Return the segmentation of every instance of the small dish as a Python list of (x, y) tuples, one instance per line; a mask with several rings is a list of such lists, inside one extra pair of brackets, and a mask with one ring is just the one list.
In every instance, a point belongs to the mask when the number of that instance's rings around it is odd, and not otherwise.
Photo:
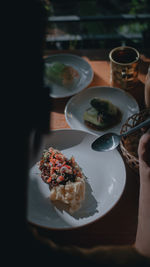
[(55, 82), (50, 82), (45, 78), (45, 84), (50, 87), (50, 96), (53, 98), (62, 98), (71, 96), (78, 93), (85, 88), (91, 83), (93, 79), (94, 73), (89, 63), (81, 57), (75, 55), (69, 54), (56, 54), (51, 56), (50, 56), (45, 59), (45, 65), (49, 65), (53, 63), (53, 62), (57, 62), (65, 64), (65, 65), (73, 67), (78, 73), (79, 75), (79, 80), (78, 78), (77, 82), (73, 83), (71, 87), (67, 88), (63, 86), (59, 85)]
[[(74, 96), (67, 102), (65, 109), (65, 117), (68, 124), (72, 129), (76, 129), (86, 131), (90, 133), (94, 134), (98, 136), (106, 133), (111, 131), (112, 132), (119, 134), (122, 124), (124, 124), (128, 117), (129, 117), (135, 113), (139, 112), (139, 107), (135, 99), (128, 93), (118, 88), (110, 87), (105, 87), (95, 86), (97, 87), (92, 87), (88, 88), (85, 90)], [(83, 118), (84, 111), (90, 107), (90, 102), (93, 97), (99, 97), (110, 101), (110, 102), (118, 107), (122, 113), (122, 118), (120, 122), (118, 124), (107, 130), (101, 131), (95, 130), (90, 128), (85, 125)]]

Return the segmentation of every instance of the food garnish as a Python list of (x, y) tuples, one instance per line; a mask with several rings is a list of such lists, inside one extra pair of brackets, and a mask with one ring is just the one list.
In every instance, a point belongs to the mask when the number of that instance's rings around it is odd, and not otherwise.
[(81, 169), (77, 163), (76, 162), (73, 156), (69, 159), (62, 153), (58, 150), (51, 147), (50, 148), (44, 151), (41, 159), (39, 164), (39, 168), (41, 172), (41, 178), (42, 178), (44, 182), (48, 184), (50, 189), (50, 198), (53, 202), (57, 200), (63, 202), (69, 206), (69, 212), (73, 212), (79, 209), (81, 205), (81, 203), (84, 199), (85, 191), (85, 177)]

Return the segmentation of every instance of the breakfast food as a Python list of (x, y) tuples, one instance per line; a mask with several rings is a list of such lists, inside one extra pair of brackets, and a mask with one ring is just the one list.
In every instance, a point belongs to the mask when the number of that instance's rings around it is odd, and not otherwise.
[(109, 128), (117, 124), (121, 121), (122, 115), (121, 110), (109, 101), (96, 97), (90, 101), (91, 107), (86, 110), (83, 115), (83, 118), (86, 125), (91, 128), (95, 130), (104, 130)]
[(71, 66), (69, 66), (65, 64), (58, 62), (53, 62), (53, 63), (45, 65), (45, 71), (46, 77), (51, 83), (51, 81), (56, 83), (57, 84), (61, 86), (63, 86), (67, 88), (70, 87), (79, 80), (79, 75), (77, 71)]
[(76, 163), (74, 158), (73, 156), (69, 159), (63, 154), (58, 150), (51, 147), (50, 148), (44, 151), (41, 159), (39, 163), (39, 168), (41, 172), (41, 178), (42, 178), (44, 182), (48, 184), (50, 189), (50, 197), (51, 201), (59, 201), (64, 203), (67, 204), (68, 210), (71, 214), (72, 213), (79, 209), (83, 200), (84, 200), (85, 194), (85, 177), (81, 169), (77, 163)]

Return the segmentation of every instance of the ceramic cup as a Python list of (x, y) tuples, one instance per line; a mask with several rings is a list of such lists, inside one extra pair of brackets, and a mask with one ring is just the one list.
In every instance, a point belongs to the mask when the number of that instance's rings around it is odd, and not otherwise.
[(116, 87), (118, 87), (125, 90), (129, 90), (135, 86), (138, 80), (138, 73), (139, 53), (135, 48), (127, 46), (122, 46), (120, 47), (114, 48), (109, 54), (111, 69), (110, 76), (110, 80), (111, 86)]

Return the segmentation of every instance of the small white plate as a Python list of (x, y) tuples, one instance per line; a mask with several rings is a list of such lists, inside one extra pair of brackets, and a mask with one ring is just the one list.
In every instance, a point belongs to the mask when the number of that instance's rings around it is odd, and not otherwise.
[(54, 62), (59, 62), (72, 67), (78, 72), (79, 76), (79, 77), (78, 81), (74, 84), (73, 84), (71, 88), (67, 88), (60, 86), (57, 84), (53, 82), (49, 83), (47, 80), (45, 84), (50, 86), (50, 96), (54, 98), (62, 98), (71, 96), (77, 93), (78, 93), (85, 88), (91, 83), (93, 79), (94, 73), (89, 63), (81, 57), (75, 55), (69, 54), (57, 54), (47, 57), (45, 60), (45, 64), (50, 64)]
[(63, 210), (58, 210), (51, 202), (49, 198), (50, 193), (48, 185), (42, 181), (37, 164), (32, 167), (29, 174), (28, 195), (28, 208), (27, 217), (28, 221), (39, 226), (54, 229), (70, 229), (76, 227), (80, 227), (93, 222), (106, 214), (116, 205), (122, 194), (125, 186), (126, 176), (125, 166), (122, 158), (117, 150), (109, 152), (97, 152), (91, 149), (91, 143), (95, 140), (95, 136), (86, 132), (69, 129), (65, 129), (59, 130), (52, 131), (50, 135), (47, 138), (45, 148), (47, 148), (51, 146), (60, 150), (68, 157), (74, 156), (75, 159), (82, 169), (86, 177), (86, 184), (85, 199), (80, 209), (72, 215)]
[[(118, 88), (108, 87), (101, 87), (97, 86), (95, 87), (91, 87), (81, 92), (77, 95), (73, 96), (67, 103), (65, 109), (65, 117), (67, 122), (72, 129), (76, 129), (86, 131), (88, 132), (99, 136), (107, 132), (114, 132), (119, 134), (121, 129), (122, 124), (126, 123), (127, 118), (134, 114), (139, 112), (139, 107), (135, 99), (128, 93)], [(99, 97), (108, 100), (113, 104), (117, 106), (121, 111), (123, 116), (122, 117), (122, 121), (121, 119), (120, 123), (109, 129), (104, 131), (98, 131), (87, 127), (84, 122), (83, 117), (84, 112), (87, 108), (91, 107), (90, 102), (93, 97)]]

